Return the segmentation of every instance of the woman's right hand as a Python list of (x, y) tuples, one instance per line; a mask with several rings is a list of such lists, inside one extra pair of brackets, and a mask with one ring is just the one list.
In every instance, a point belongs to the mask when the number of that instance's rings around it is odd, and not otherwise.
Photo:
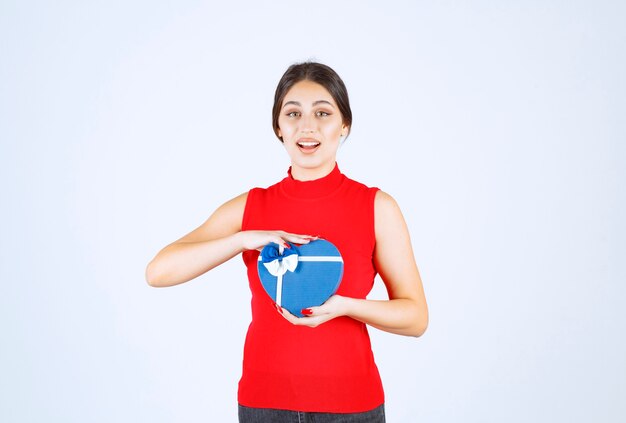
[(285, 246), (287, 242), (298, 244), (306, 244), (318, 238), (315, 236), (289, 233), (281, 230), (260, 230), (242, 231), (241, 225), (247, 197), (247, 192), (221, 205), (201, 226), (174, 242), (163, 248), (148, 265), (146, 269), (146, 279), (151, 286), (160, 287), (176, 285), (193, 279), (206, 272), (246, 250), (260, 250), (266, 245), (272, 242)]
[(298, 244), (306, 244), (313, 240), (319, 239), (317, 236), (290, 233), (279, 230), (249, 230), (239, 232), (238, 236), (240, 237), (242, 244), (244, 250), (261, 250), (266, 245), (273, 242), (279, 245), (283, 245), (285, 248), (289, 248), (287, 242)]

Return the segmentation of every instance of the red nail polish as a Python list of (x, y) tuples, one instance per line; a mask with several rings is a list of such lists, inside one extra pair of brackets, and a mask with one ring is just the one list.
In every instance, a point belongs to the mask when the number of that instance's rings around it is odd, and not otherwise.
[(286, 249), (290, 249), (292, 247), (287, 243), (283, 243), (283, 245)]
[(281, 307), (276, 304), (275, 303), (275, 307), (278, 312), (282, 315), (283, 314), (282, 309)]
[(306, 315), (310, 315), (314, 312), (310, 309), (306, 308), (301, 310), (301, 314)]

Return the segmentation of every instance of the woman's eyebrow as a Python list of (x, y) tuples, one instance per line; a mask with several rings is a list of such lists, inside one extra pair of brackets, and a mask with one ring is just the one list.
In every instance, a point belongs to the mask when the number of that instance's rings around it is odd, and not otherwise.
[[(312, 106), (315, 106), (322, 103), (323, 103), (327, 104), (334, 108), (334, 107), (329, 101), (325, 100), (318, 100), (314, 102), (313, 101)], [(283, 106), (283, 108), (289, 105), (295, 105), (300, 107), (301, 105), (301, 103), (297, 101), (287, 101)]]
[(283, 106), (283, 108), (291, 104), (298, 106), (302, 106), (301, 105), (299, 102), (295, 101), (287, 101)]
[(321, 103), (324, 103), (330, 105), (332, 108), (333, 106), (329, 101), (325, 100), (318, 100), (312, 103), (314, 104), (311, 105), (315, 106)]

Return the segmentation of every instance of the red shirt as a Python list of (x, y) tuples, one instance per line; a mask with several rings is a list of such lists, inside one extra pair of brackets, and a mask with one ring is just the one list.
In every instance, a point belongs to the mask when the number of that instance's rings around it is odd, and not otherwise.
[[(338, 317), (315, 328), (292, 325), (277, 312), (271, 299), (262, 287), (257, 271), (258, 250), (243, 252), (252, 294), (252, 321), (249, 327), (244, 348), (243, 373), (239, 384), (238, 401), (242, 406), (317, 412), (351, 413), (372, 410), (384, 402), (382, 383), (374, 360), (366, 324), (348, 317)], [(373, 254), (375, 243), (374, 220), (374, 199), (378, 188), (369, 188), (342, 175), (337, 165), (329, 175), (313, 181), (296, 181), (290, 174), (280, 182), (265, 189), (255, 188), (249, 192), (242, 222), (242, 230), (282, 230), (299, 234), (317, 235), (336, 245), (344, 259), (344, 273), (337, 295), (364, 299), (372, 288), (376, 271), (373, 262)]]

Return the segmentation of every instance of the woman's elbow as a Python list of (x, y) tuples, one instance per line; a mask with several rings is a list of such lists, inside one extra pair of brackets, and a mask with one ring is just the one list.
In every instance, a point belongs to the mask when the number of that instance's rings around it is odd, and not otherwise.
[(157, 267), (154, 261), (152, 261), (146, 266), (145, 277), (146, 281), (150, 287), (162, 287), (169, 286), (164, 282), (162, 272), (159, 272)]
[(428, 327), (428, 315), (427, 311), (419, 310), (418, 308), (411, 330), (410, 336), (417, 337), (421, 337), (426, 331)]
[(411, 334), (411, 336), (416, 337), (420, 337), (426, 332), (428, 325), (428, 321), (426, 320), (427, 321), (419, 322), (415, 325)]

